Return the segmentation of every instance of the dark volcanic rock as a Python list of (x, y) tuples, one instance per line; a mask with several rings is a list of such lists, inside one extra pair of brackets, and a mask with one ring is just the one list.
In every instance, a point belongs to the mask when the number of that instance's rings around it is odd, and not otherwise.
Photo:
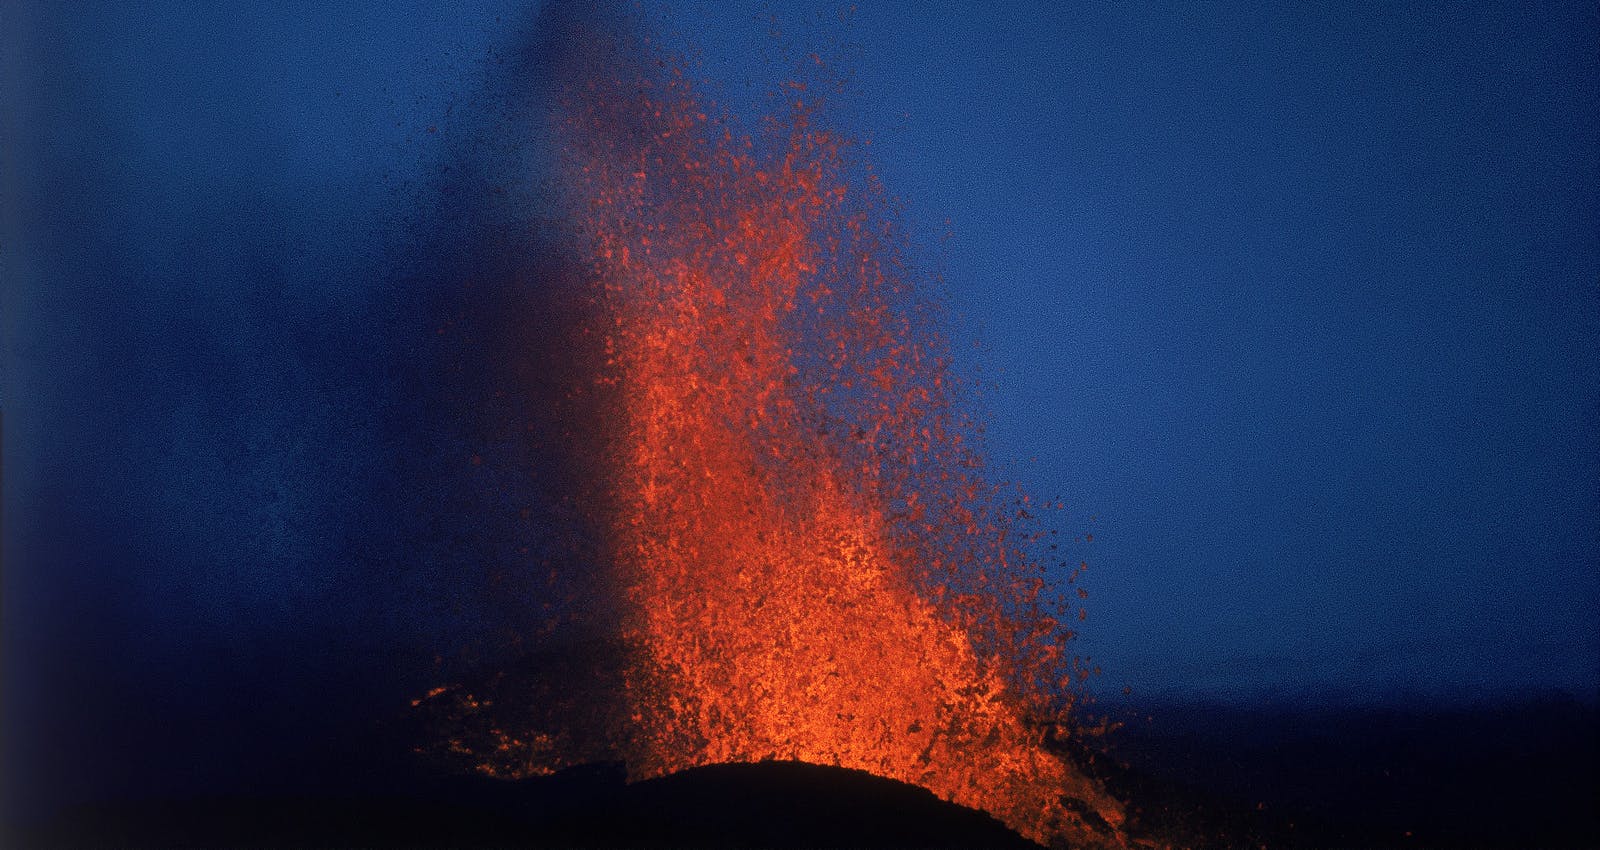
[(558, 843), (598, 843), (629, 846), (738, 847), (1036, 847), (985, 813), (940, 800), (927, 790), (862, 772), (795, 762), (771, 762), (758, 764), (726, 764), (700, 768), (629, 786), (614, 798), (552, 820), (550, 836)]
[(586, 766), (548, 777), (510, 782), (471, 777), (443, 780), (402, 793), (373, 796), (269, 797), (168, 801), (73, 813), (46, 827), (8, 836), (8, 845), (35, 848), (75, 848), (518, 847), (773, 847), (967, 847), (1038, 848), (984, 813), (943, 801), (924, 789), (858, 771), (790, 762), (713, 765), (631, 785), (625, 784), (620, 766)]

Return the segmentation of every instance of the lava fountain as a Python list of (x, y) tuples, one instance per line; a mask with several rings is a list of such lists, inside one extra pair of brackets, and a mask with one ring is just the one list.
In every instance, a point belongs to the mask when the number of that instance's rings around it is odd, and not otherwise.
[[(750, 132), (700, 94), (679, 63), (640, 40), (621, 39), (565, 79), (558, 122), (563, 220), (581, 258), (605, 361), (594, 380), (611, 400), (601, 525), (622, 613), (617, 630), (629, 651), (615, 682), (619, 721), (604, 744), (640, 779), (714, 763), (788, 759), (859, 769), (927, 788), (945, 799), (986, 810), (1034, 841), (1122, 846), (1121, 806), (1064, 755), (1073, 686), (1085, 671), (1067, 649), (1071, 609), (1061, 588), (1050, 586), (1029, 499), (986, 479), (972, 424), (957, 411), (958, 386), (939, 327), (940, 310), (909, 265), (892, 203), (849, 139), (826, 127), (820, 101), (798, 82), (775, 99), (775, 112)], [(487, 768), (501, 775), (535, 774), (583, 759), (542, 736), (537, 744), (499, 731), (499, 749), (536, 748), (519, 768)]]

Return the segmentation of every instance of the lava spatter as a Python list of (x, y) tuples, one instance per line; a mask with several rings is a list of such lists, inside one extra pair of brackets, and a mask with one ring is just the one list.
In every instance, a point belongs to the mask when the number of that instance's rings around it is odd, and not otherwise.
[(570, 204), (607, 320), (608, 371), (623, 406), (611, 470), (610, 551), (630, 613), (623, 632), (642, 657), (626, 686), (634, 731), (624, 753), (635, 775), (651, 776), (709, 763), (781, 758), (858, 768), (926, 787), (948, 799), (987, 810), (1035, 840), (1120, 824), (1120, 807), (1046, 745), (1049, 696), (1074, 673), (1061, 648), (1064, 630), (1043, 608), (1039, 565), (1027, 555), (1021, 526), (987, 481), (953, 405), (954, 384), (931, 302), (905, 263), (892, 210), (873, 176), (850, 161), (847, 140), (818, 125), (816, 107), (797, 84), (758, 133), (747, 134), (700, 96), (676, 62), (647, 54), (642, 62), (610, 62), (607, 77), (574, 80), (562, 120)]
[(557, 123), (563, 217), (574, 252), (585, 259), (596, 332), (605, 339), (596, 381), (614, 402), (604, 467), (603, 545), (623, 612), (607, 673), (608, 705), (583, 721), (595, 729), (561, 753), (561, 718), (541, 719), (541, 733), (499, 734), (479, 768), (499, 776), (536, 773), (604, 755), (626, 761), (631, 778), (653, 777), (706, 764), (786, 759), (855, 768), (925, 787), (946, 799), (987, 811), (1035, 841), (1122, 846), (1123, 808), (1062, 753), (1071, 687), (1084, 671), (1067, 650), (1071, 606), (1051, 587), (1033, 550), (1032, 505), (986, 478), (971, 423), (961, 415), (937, 303), (908, 262), (893, 206), (846, 136), (824, 126), (820, 103), (797, 83), (775, 100), (775, 112), (751, 132), (699, 94), (680, 64), (641, 41), (621, 40), (565, 77)]

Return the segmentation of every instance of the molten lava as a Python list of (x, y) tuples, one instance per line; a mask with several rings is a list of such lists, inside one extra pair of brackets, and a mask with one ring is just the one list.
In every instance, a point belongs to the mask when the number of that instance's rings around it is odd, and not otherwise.
[[(561, 112), (565, 205), (589, 268), (607, 360), (599, 380), (616, 399), (603, 528), (622, 603), (621, 729), (608, 744), (638, 779), (713, 763), (788, 759), (860, 769), (925, 787), (944, 798), (988, 811), (1033, 840), (1121, 845), (1122, 808), (1063, 755), (1068, 692), (1082, 671), (1066, 649), (1068, 606), (1050, 596), (1025, 500), (985, 480), (969, 423), (956, 412), (954, 380), (932, 302), (906, 264), (892, 209), (872, 173), (852, 160), (848, 140), (820, 126), (818, 110), (798, 83), (759, 132), (746, 133), (701, 97), (672, 60), (623, 56), (572, 81)], [(578, 760), (554, 751), (547, 735), (523, 773)]]

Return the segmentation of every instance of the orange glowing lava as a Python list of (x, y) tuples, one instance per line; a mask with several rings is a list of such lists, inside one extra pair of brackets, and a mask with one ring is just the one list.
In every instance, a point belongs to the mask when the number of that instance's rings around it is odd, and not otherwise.
[(1121, 845), (1122, 808), (1049, 744), (1066, 729), (1061, 694), (1079, 672), (1063, 646), (1071, 635), (1050, 600), (1031, 542), (1027, 510), (985, 480), (965, 422), (953, 411), (951, 374), (932, 305), (906, 266), (892, 210), (876, 180), (850, 158), (848, 140), (819, 126), (818, 114), (798, 83), (759, 133), (745, 133), (698, 95), (675, 61), (652, 56), (612, 62), (572, 82), (561, 113), (566, 201), (594, 282), (606, 343), (603, 382), (621, 402), (613, 423), (607, 544), (626, 610), (621, 638), (637, 651), (621, 676), (627, 740), (614, 742), (636, 779), (718, 762), (790, 759), (856, 768), (926, 787), (947, 799), (988, 811), (1032, 839)]

